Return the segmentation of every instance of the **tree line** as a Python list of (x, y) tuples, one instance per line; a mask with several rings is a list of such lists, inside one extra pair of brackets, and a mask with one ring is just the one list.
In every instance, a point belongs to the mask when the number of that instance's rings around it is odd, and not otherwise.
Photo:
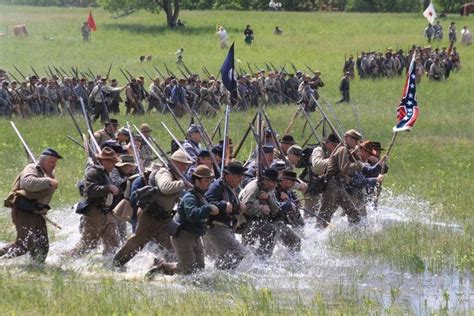
[[(312, 0), (276, 0), (281, 3), (284, 11), (337, 11), (360, 12), (420, 12), (427, 7), (430, 1), (424, 0)], [(153, 0), (0, 0), (0, 4), (15, 5), (50, 6), (59, 6), (94, 7), (101, 6), (114, 12), (125, 11), (120, 13), (134, 12), (137, 9), (149, 9), (150, 12), (161, 6), (164, 1)], [(269, 1), (253, 0), (178, 0), (181, 9), (194, 10), (267, 10)], [(455, 13), (459, 12), (459, 7), (466, 2), (463, 0), (434, 0), (433, 2), (438, 12)]]

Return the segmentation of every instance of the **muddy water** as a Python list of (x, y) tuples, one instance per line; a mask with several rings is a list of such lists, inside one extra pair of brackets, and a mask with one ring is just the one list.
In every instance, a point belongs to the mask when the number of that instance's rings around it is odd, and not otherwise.
[[(207, 262), (206, 270), (197, 276), (187, 278), (172, 276), (159, 276), (146, 286), (165, 287), (180, 291), (190, 286), (212, 291), (217, 278), (224, 279), (224, 283), (239, 280), (256, 288), (268, 288), (284, 304), (291, 304), (296, 295), (304, 302), (309, 302), (317, 295), (321, 295), (329, 305), (345, 299), (352, 300), (369, 299), (383, 307), (399, 306), (407, 311), (418, 314), (429, 313), (448, 306), (450, 312), (462, 313), (474, 310), (474, 288), (472, 275), (458, 271), (433, 274), (427, 270), (423, 273), (409, 273), (373, 260), (366, 260), (353, 256), (343, 256), (328, 247), (329, 239), (332, 234), (349, 233), (355, 228), (348, 227), (345, 219), (336, 215), (333, 226), (323, 232), (316, 230), (312, 220), (307, 221), (305, 228), (298, 233), (303, 236), (302, 253), (296, 256), (291, 255), (282, 247), (277, 245), (274, 256), (264, 263), (251, 255), (247, 256), (235, 272), (229, 273), (216, 271), (211, 261)], [(78, 272), (86, 276), (111, 276), (140, 282), (152, 262), (157, 249), (153, 245), (149, 245), (127, 264), (127, 272), (113, 272), (110, 263), (112, 259), (102, 257), (99, 250), (80, 259), (71, 260), (63, 253), (73, 248), (79, 239), (79, 216), (69, 209), (53, 212), (49, 215), (64, 228), (60, 231), (50, 228), (53, 235), (47, 264)], [(377, 211), (371, 210), (363, 229), (373, 232), (383, 230), (388, 223), (399, 222), (414, 222), (436, 226), (442, 226), (456, 233), (463, 233), (462, 226), (456, 223), (447, 223), (433, 220), (433, 214), (425, 210), (430, 209), (428, 203), (420, 202), (416, 199), (395, 197), (389, 194)], [(0, 262), (0, 266), (11, 268), (17, 264), (28, 264), (28, 257)]]

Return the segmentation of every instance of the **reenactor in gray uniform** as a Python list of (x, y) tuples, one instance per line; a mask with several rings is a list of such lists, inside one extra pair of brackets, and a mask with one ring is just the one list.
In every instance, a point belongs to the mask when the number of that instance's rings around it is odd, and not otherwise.
[(12, 110), (17, 116), (21, 118), (25, 118), (27, 115), (25, 109), (24, 103), (22, 98), (18, 91), (17, 86), (17, 82), (12, 80), (10, 89), (8, 89), (8, 91), (10, 95), (12, 103)]
[(199, 145), (202, 139), (201, 131), (200, 130), (198, 126), (194, 124), (191, 124), (188, 129), (187, 132), (187, 137), (183, 144), (183, 148), (184, 148), (191, 158), (195, 160), (200, 151), (200, 149)]
[[(186, 188), (186, 183), (170, 170), (165, 167), (161, 167), (155, 174), (154, 178), (150, 178), (149, 185), (154, 188), (154, 192), (151, 196), (150, 203), (139, 204), (138, 217), (138, 224), (135, 232), (127, 241), (114, 257), (114, 265), (117, 267), (122, 267), (138, 253), (149, 241), (154, 240), (158, 242), (164, 249), (172, 252), (172, 247), (170, 239), (170, 234), (167, 228), (172, 220), (173, 214), (173, 207), (178, 200), (180, 195)], [(170, 158), (183, 174), (192, 162), (188, 160), (184, 152), (179, 149), (172, 154)], [(157, 260), (154, 265), (161, 265), (163, 261)]]
[(99, 162), (97, 165), (93, 164), (87, 167), (84, 181), (85, 185), (83, 193), (85, 199), (77, 204), (76, 213), (82, 215), (81, 222), (82, 228), (80, 240), (69, 254), (76, 257), (82, 256), (88, 252), (96, 248), (101, 240), (104, 246), (103, 254), (108, 255), (113, 254), (119, 245), (119, 238), (116, 218), (112, 214), (113, 197), (119, 194), (119, 188), (113, 184), (110, 178), (110, 174), (114, 168), (116, 163), (121, 160), (111, 148), (105, 147), (96, 157)]
[(0, 91), (0, 116), (5, 116), (10, 117), (12, 112), (12, 100), (10, 94), (8, 90), (9, 83), (7, 80), (3, 80), (1, 84)]
[[(313, 149), (310, 158), (310, 166), (306, 175), (303, 180), (309, 185), (304, 195), (305, 199), (305, 208), (313, 212), (318, 211), (320, 204), (320, 199), (325, 183), (324, 175), (326, 172), (329, 161), (329, 157), (337, 145), (340, 143), (335, 134), (330, 134), (321, 145)], [(305, 213), (305, 217), (312, 215), (308, 213)]]
[[(150, 166), (153, 160), (153, 153), (151, 149), (146, 142), (141, 143), (140, 153), (139, 151), (140, 158), (144, 167), (146, 167)], [(140, 130), (143, 135), (149, 140), (150, 140), (152, 130), (148, 124), (144, 123), (140, 125)]]
[(55, 178), (55, 170), (58, 159), (63, 159), (57, 152), (50, 148), (48, 148), (42, 152), (36, 165), (33, 163), (28, 164), (17, 178), (11, 191), (5, 202), (7, 207), (11, 207), (11, 216), (16, 229), (17, 235), (15, 241), (0, 249), (0, 258), (5, 259), (20, 256), (28, 252), (33, 260), (41, 263), (45, 261), (49, 250), (49, 241), (45, 216), (50, 208), (49, 205), (53, 195), (58, 186), (58, 182)]
[(344, 185), (347, 185), (354, 173), (362, 168), (360, 161), (355, 160), (352, 152), (361, 138), (361, 134), (355, 130), (351, 129), (344, 134), (344, 143), (339, 143), (330, 155), (326, 171), (324, 175), (327, 181), (327, 185), (322, 194), (321, 201), (321, 206), (319, 211), (317, 223), (320, 228), (324, 228), (328, 226), (330, 221), (338, 206), (342, 207), (348, 217), (349, 222), (354, 224), (359, 222), (361, 217), (360, 210), (356, 208), (351, 198), (345, 189)]
[(59, 86), (59, 91), (61, 103), (64, 109), (68, 109), (68, 108), (74, 111), (73, 107), (71, 106), (75, 101), (76, 103), (73, 87), (71, 83), (71, 79), (68, 77), (64, 77), (64, 79)]
[(299, 251), (300, 247), (300, 238), (290, 230), (283, 227), (278, 219), (280, 211), (280, 205), (275, 195), (275, 189), (279, 180), (279, 174), (277, 170), (271, 168), (264, 171), (262, 179), (256, 179), (252, 181), (240, 192), (239, 197), (241, 201), (246, 207), (245, 216), (246, 222), (242, 230), (242, 241), (245, 246), (252, 245), (258, 240), (259, 244), (256, 254), (264, 258), (269, 258), (272, 254), (279, 233), (283, 243), (293, 251)]
[(49, 115), (56, 115), (60, 113), (58, 105), (59, 105), (60, 97), (56, 81), (55, 81), (51, 79), (46, 87), (46, 91), (48, 96), (48, 98), (45, 102), (45, 110), (44, 114)]
[(117, 119), (110, 119), (110, 123), (108, 121), (104, 123), (104, 128), (95, 132), (94, 131), (94, 136), (99, 146), (101, 146), (107, 141), (115, 139), (116, 137), (115, 132), (116, 134), (119, 124)]
[(160, 80), (157, 76), (150, 85), (148, 91), (149, 95), (147, 112), (151, 112), (154, 108), (158, 112), (162, 112), (164, 107), (162, 99), (163, 99), (163, 93), (162, 89), (160, 85)]

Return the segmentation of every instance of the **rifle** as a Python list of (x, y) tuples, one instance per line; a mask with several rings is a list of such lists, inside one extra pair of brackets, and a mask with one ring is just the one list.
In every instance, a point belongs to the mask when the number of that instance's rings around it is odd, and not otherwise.
[(205, 65), (204, 68), (204, 69), (209, 77), (213, 76), (212, 75), (209, 71)]
[(79, 75), (77, 66), (75, 69), (72, 65), (71, 67), (71, 71), (73, 72), (75, 78), (79, 79)]
[(87, 68), (87, 70), (91, 76), (94, 80), (97, 78), (95, 74), (92, 72), (90, 68)]
[(127, 75), (121, 67), (119, 69), (129, 84), (131, 82), (131, 78)]
[(59, 66), (60, 70), (63, 72), (64, 76), (69, 76), (69, 74), (61, 67), (63, 66)]
[(192, 76), (192, 73), (189, 69), (184, 62), (183, 60), (182, 63), (181, 63), (188, 74), (190, 76)]
[(124, 69), (127, 74), (128, 74), (131, 79), (135, 77), (126, 69)]
[(106, 79), (110, 79), (109, 78), (112, 66), (112, 63), (110, 63), (108, 70), (106, 74)]
[(27, 77), (14, 65), (13, 66), (15, 69), (20, 75), (20, 76), (26, 80)]
[(44, 68), (47, 75), (49, 70), (49, 75), (52, 79), (53, 75), (53, 73), (50, 66), (48, 64), (47, 68), (48, 69)]
[[(220, 126), (223, 119), (223, 117), (221, 117), (214, 130), (213, 131), (212, 135), (211, 136), (211, 141), (213, 141), (215, 136), (219, 130), (219, 136), (220, 134), (221, 136), (220, 131), (221, 131)], [(218, 137), (220, 138), (222, 136)]]
[(305, 63), (306, 68), (313, 74), (315, 74), (315, 73), (311, 68), (311, 67), (306, 64)]
[(253, 75), (253, 71), (251, 67), (249, 62), (247, 62), (247, 65), (249, 69), (251, 75), (252, 73)]
[(292, 127), (294, 123), (294, 121), (296, 118), (299, 112), (300, 107), (298, 107), (293, 116), (284, 132), (284, 134), (288, 134)]
[[(192, 114), (191, 112), (192, 117), (196, 116), (196, 117), (200, 131), (203, 136), (203, 142), (206, 149), (210, 152), (211, 158), (212, 161), (215, 168), (215, 170), (219, 170), (219, 166), (216, 159), (214, 154), (211, 149), (212, 143), (207, 132), (204, 127), (197, 113), (196, 113), (194, 109)], [(208, 144), (206, 141), (207, 139), (209, 142)]]
[(155, 80), (150, 76), (150, 74), (145, 71), (147, 70), (144, 70), (144, 72), (152, 82), (153, 81)]
[(138, 152), (133, 139), (133, 136), (131, 128), (129, 123), (127, 120), (126, 124), (128, 129), (130, 140), (131, 145), (134, 159), (137, 164), (138, 172), (139, 170), (139, 174), (144, 180), (144, 173), (143, 169)]
[(171, 76), (175, 78), (175, 79), (179, 78), (172, 72), (171, 71), (167, 66), (168, 65), (164, 64), (166, 70), (169, 76)]
[[(380, 182), (377, 187), (377, 192), (376, 196), (374, 200), (374, 208), (377, 209), (378, 203), (379, 198), (382, 190), (382, 186), (383, 182)], [(386, 153), (387, 158), (388, 157), (395, 142), (398, 132), (394, 132), (392, 139)], [(382, 164), (382, 172), (384, 166)]]
[[(311, 121), (307, 112), (303, 109), (302, 108), (302, 112), (306, 119), (307, 123), (310, 128), (312, 133), (310, 134), (314, 134), (315, 137), (319, 144), (322, 144), (321, 140), (319, 138), (316, 133), (316, 130), (312, 125)], [(318, 125), (319, 127), (319, 124)]]
[(291, 65), (296, 75), (297, 70), (298, 71), (296, 67), (292, 62)]
[(165, 79), (165, 77), (160, 71), (157, 67), (158, 66), (153, 65), (154, 68), (157, 73), (161, 76), (164, 81)]
[(208, 141), (207, 142), (210, 147), (211, 146), (213, 145), (212, 142), (211, 138), (208, 133), (199, 117), (199, 116), (195, 109), (193, 109), (191, 114), (193, 118), (194, 116), (198, 122), (198, 124), (202, 130), (201, 132), (203, 137), (204, 142)]
[(174, 112), (169, 105), (170, 104), (165, 103), (165, 105), (170, 112), (176, 124), (186, 138), (187, 134), (182, 127), (178, 119), (174, 113)]
[(22, 82), (18, 80), (13, 74), (14, 73), (7, 73), (7, 76), (10, 76), (10, 74), (12, 78), (19, 83), (20, 83)]
[[(29, 160), (30, 160), (36, 165), (38, 165), (38, 163), (32, 152), (24, 139), (19, 131), (15, 125), (11, 120), (10, 122), (12, 127), (19, 138), (24, 148), (27, 153)], [(51, 220), (45, 215), (47, 214), (41, 214), (40, 216), (46, 221), (53, 225), (55, 227), (59, 229), (63, 228)]]
[(266, 67), (267, 71), (272, 71), (271, 67), (265, 62), (264, 63)]
[[(323, 118), (325, 117), (321, 118), (317, 125), (316, 124), (315, 130), (317, 130), (322, 123), (323, 125), (323, 139), (325, 135), (324, 134), (324, 126), (325, 118)], [(305, 141), (301, 146), (303, 149), (309, 141), (310, 139), (314, 134), (315, 133), (311, 132)]]
[(63, 76), (61, 72), (57, 67), (53, 65), (53, 67), (56, 73), (59, 77), (62, 77)]
[[(233, 154), (233, 158), (237, 157), (238, 154), (245, 141), (248, 136), (249, 132), (250, 134), (251, 129), (252, 128), (248, 127), (243, 137), (237, 147)], [(252, 119), (251, 123), (248, 123), (252, 126), (254, 125), (256, 120), (257, 120), (258, 114), (258, 112), (256, 112), (253, 119)]]
[(187, 78), (189, 76), (187, 76), (185, 72), (184, 74), (184, 71), (178, 66), (177, 65), (178, 70), (179, 70), (183, 77), (183, 78)]
[(77, 140), (72, 137), (73, 136), (67, 135), (67, 138), (77, 145), (81, 147), (83, 149), (85, 149), (84, 145), (83, 145)]
[(205, 67), (202, 67), (201, 69), (204, 75), (208, 77), (210, 77), (210, 74), (206, 71)]
[(336, 123), (340, 130), (343, 131), (345, 130), (341, 123), (337, 117), (333, 107), (327, 100), (324, 96), (321, 96), (325, 102), (329, 111), (330, 111), (333, 116)]
[(277, 68), (274, 66), (272, 62), (269, 62), (271, 66), (275, 72), (278, 72)]
[(270, 120), (265, 111), (262, 109), (261, 111), (264, 116), (264, 117), (269, 129), (271, 130), (272, 137), (274, 142), (277, 149), (280, 153), (285, 163), (289, 164), (289, 162), (286, 157), (276, 136), (276, 133), (274, 129), (272, 128)]
[[(262, 179), (263, 174), (262, 173), (261, 166), (262, 150), (262, 139), (261, 135), (262, 131), (262, 119), (261, 106), (260, 106), (257, 112), (257, 130), (258, 130), (256, 135), (257, 146), (256, 167), (256, 176), (259, 183)], [(254, 131), (253, 130), (253, 125), (248, 126)]]
[(190, 160), (193, 162), (196, 160), (192, 158), (186, 150), (178, 139), (177, 139), (166, 125), (164, 122), (161, 122), (161, 123), (165, 129), (172, 138), (176, 143), (181, 150), (185, 153), (189, 160)]
[(132, 125), (138, 133), (153, 152), (163, 164), (166, 167), (177, 174), (188, 187), (192, 187), (192, 186), (182, 173), (177, 167), (173, 161), (166, 156), (166, 154), (156, 141), (151, 137), (150, 138), (158, 150), (159, 151), (156, 150), (150, 142), (143, 134), (138, 128), (136, 125)]
[(229, 122), (230, 109), (230, 105), (228, 105), (227, 104), (225, 113), (224, 130), (223, 149), (221, 163), (221, 170), (220, 168), (221, 174), (221, 178), (223, 178), (224, 170), (225, 165), (228, 163), (230, 157), (229, 146), (229, 140), (228, 136)]
[[(312, 98), (315, 103), (316, 103), (317, 107), (323, 116), (326, 120), (328, 124), (331, 129), (335, 134), (340, 141), (342, 142), (342, 139), (340, 135), (332, 123), (329, 119), (326, 114), (321, 107), (319, 103), (314, 97), (315, 96), (311, 95)], [(304, 110), (303, 113), (306, 113), (306, 117), (307, 115), (307, 114)]]
[(34, 66), (30, 66), (30, 67), (35, 75), (39, 78), (40, 77), (36, 71), (33, 67)]

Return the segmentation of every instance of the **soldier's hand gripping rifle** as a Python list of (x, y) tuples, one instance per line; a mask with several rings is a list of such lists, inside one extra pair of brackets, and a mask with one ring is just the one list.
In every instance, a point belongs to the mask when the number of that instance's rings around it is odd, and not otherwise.
[[(19, 138), (27, 154), (29, 160), (35, 164), (35, 165), (39, 165), (36, 159), (31, 150), (24, 139), (14, 123), (10, 121), (12, 127)], [(55, 227), (59, 229), (63, 228), (57, 224), (47, 217), (46, 214), (40, 214), (41, 217), (47, 222), (48, 222)]]
[(166, 167), (179, 176), (186, 186), (190, 188), (192, 187), (192, 184), (187, 180), (183, 174), (177, 167), (173, 161), (166, 156), (166, 154), (156, 141), (152, 138), (150, 136), (150, 139), (156, 147), (157, 149), (154, 148), (154, 147), (138, 128), (137, 126), (133, 125), (133, 126), (137, 132), (142, 138), (152, 151), (158, 158), (163, 164)]

